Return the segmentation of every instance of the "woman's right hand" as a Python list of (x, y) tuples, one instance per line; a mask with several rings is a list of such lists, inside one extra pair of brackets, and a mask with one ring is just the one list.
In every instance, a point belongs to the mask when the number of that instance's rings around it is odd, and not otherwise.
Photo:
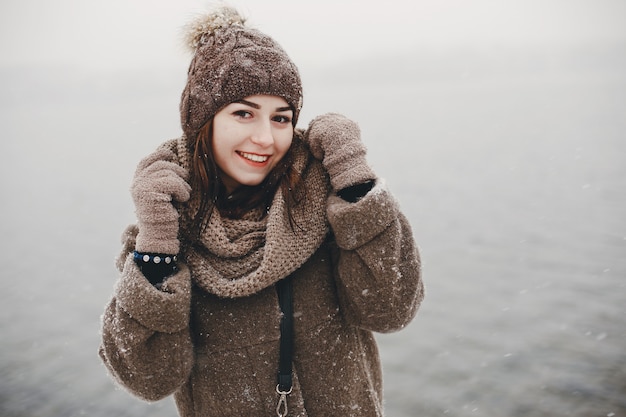
[(135, 249), (139, 252), (177, 255), (180, 248), (180, 243), (178, 239), (179, 223), (179, 214), (172, 203), (176, 202), (183, 203), (189, 200), (191, 188), (187, 181), (189, 176), (187, 170), (175, 162), (177, 159), (175, 154), (167, 148), (161, 148), (141, 161), (137, 168), (131, 189), (132, 197), (135, 205), (138, 222), (138, 232)]

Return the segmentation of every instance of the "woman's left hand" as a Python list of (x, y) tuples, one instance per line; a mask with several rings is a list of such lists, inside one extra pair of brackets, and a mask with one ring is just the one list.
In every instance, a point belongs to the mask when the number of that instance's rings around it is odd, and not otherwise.
[(334, 113), (329, 113), (317, 117), (311, 121), (308, 128), (305, 132), (304, 137), (314, 157), (321, 160), (329, 175), (332, 186), (337, 191), (373, 180), (377, 177), (366, 162), (366, 149), (360, 138), (360, 130), (357, 124), (353, 121), (340, 114)]

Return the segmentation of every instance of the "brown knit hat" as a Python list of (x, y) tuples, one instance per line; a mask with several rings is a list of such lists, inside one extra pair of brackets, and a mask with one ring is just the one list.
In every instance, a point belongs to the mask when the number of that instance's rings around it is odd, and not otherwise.
[(295, 125), (302, 106), (302, 87), (298, 70), (282, 48), (270, 37), (257, 30), (244, 26), (245, 20), (235, 9), (223, 5), (209, 14), (201, 16), (186, 27), (186, 42), (194, 54), (188, 72), (187, 83), (182, 94), (180, 108), (182, 128), (189, 142), (193, 142), (202, 126), (209, 120), (223, 107), (233, 102), (255, 94), (265, 94), (283, 97), (294, 110), (293, 124)]

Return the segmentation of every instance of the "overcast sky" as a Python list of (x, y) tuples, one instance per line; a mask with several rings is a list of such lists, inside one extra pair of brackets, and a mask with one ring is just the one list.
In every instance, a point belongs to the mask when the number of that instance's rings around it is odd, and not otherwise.
[[(406, 51), (415, 46), (434, 48), (467, 44), (487, 46), (517, 44), (601, 42), (626, 41), (626, 0), (434, 0), (414, 1), (386, 0), (382, 1), (298, 0), (234, 0), (229, 2), (248, 16), (251, 24), (271, 35), (281, 43), (299, 66), (313, 66), (381, 51)], [(3, 0), (0, 7), (0, 65), (46, 64), (107, 69), (133, 68), (148, 65), (166, 65), (187, 67), (188, 59), (181, 46), (181, 28), (194, 14), (206, 9), (209, 2), (192, 0)]]

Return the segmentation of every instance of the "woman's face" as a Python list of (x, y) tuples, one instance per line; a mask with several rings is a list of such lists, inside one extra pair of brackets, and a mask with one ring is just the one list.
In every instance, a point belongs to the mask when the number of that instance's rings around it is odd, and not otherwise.
[(292, 123), (293, 112), (285, 100), (281, 97), (265, 95), (254, 95), (228, 105), (215, 114), (213, 122), (213, 133), (212, 148), (215, 160), (221, 172), (221, 179), (229, 194), (241, 185), (247, 185), (251, 186), (260, 184), (285, 155), (291, 145), (294, 131)]

